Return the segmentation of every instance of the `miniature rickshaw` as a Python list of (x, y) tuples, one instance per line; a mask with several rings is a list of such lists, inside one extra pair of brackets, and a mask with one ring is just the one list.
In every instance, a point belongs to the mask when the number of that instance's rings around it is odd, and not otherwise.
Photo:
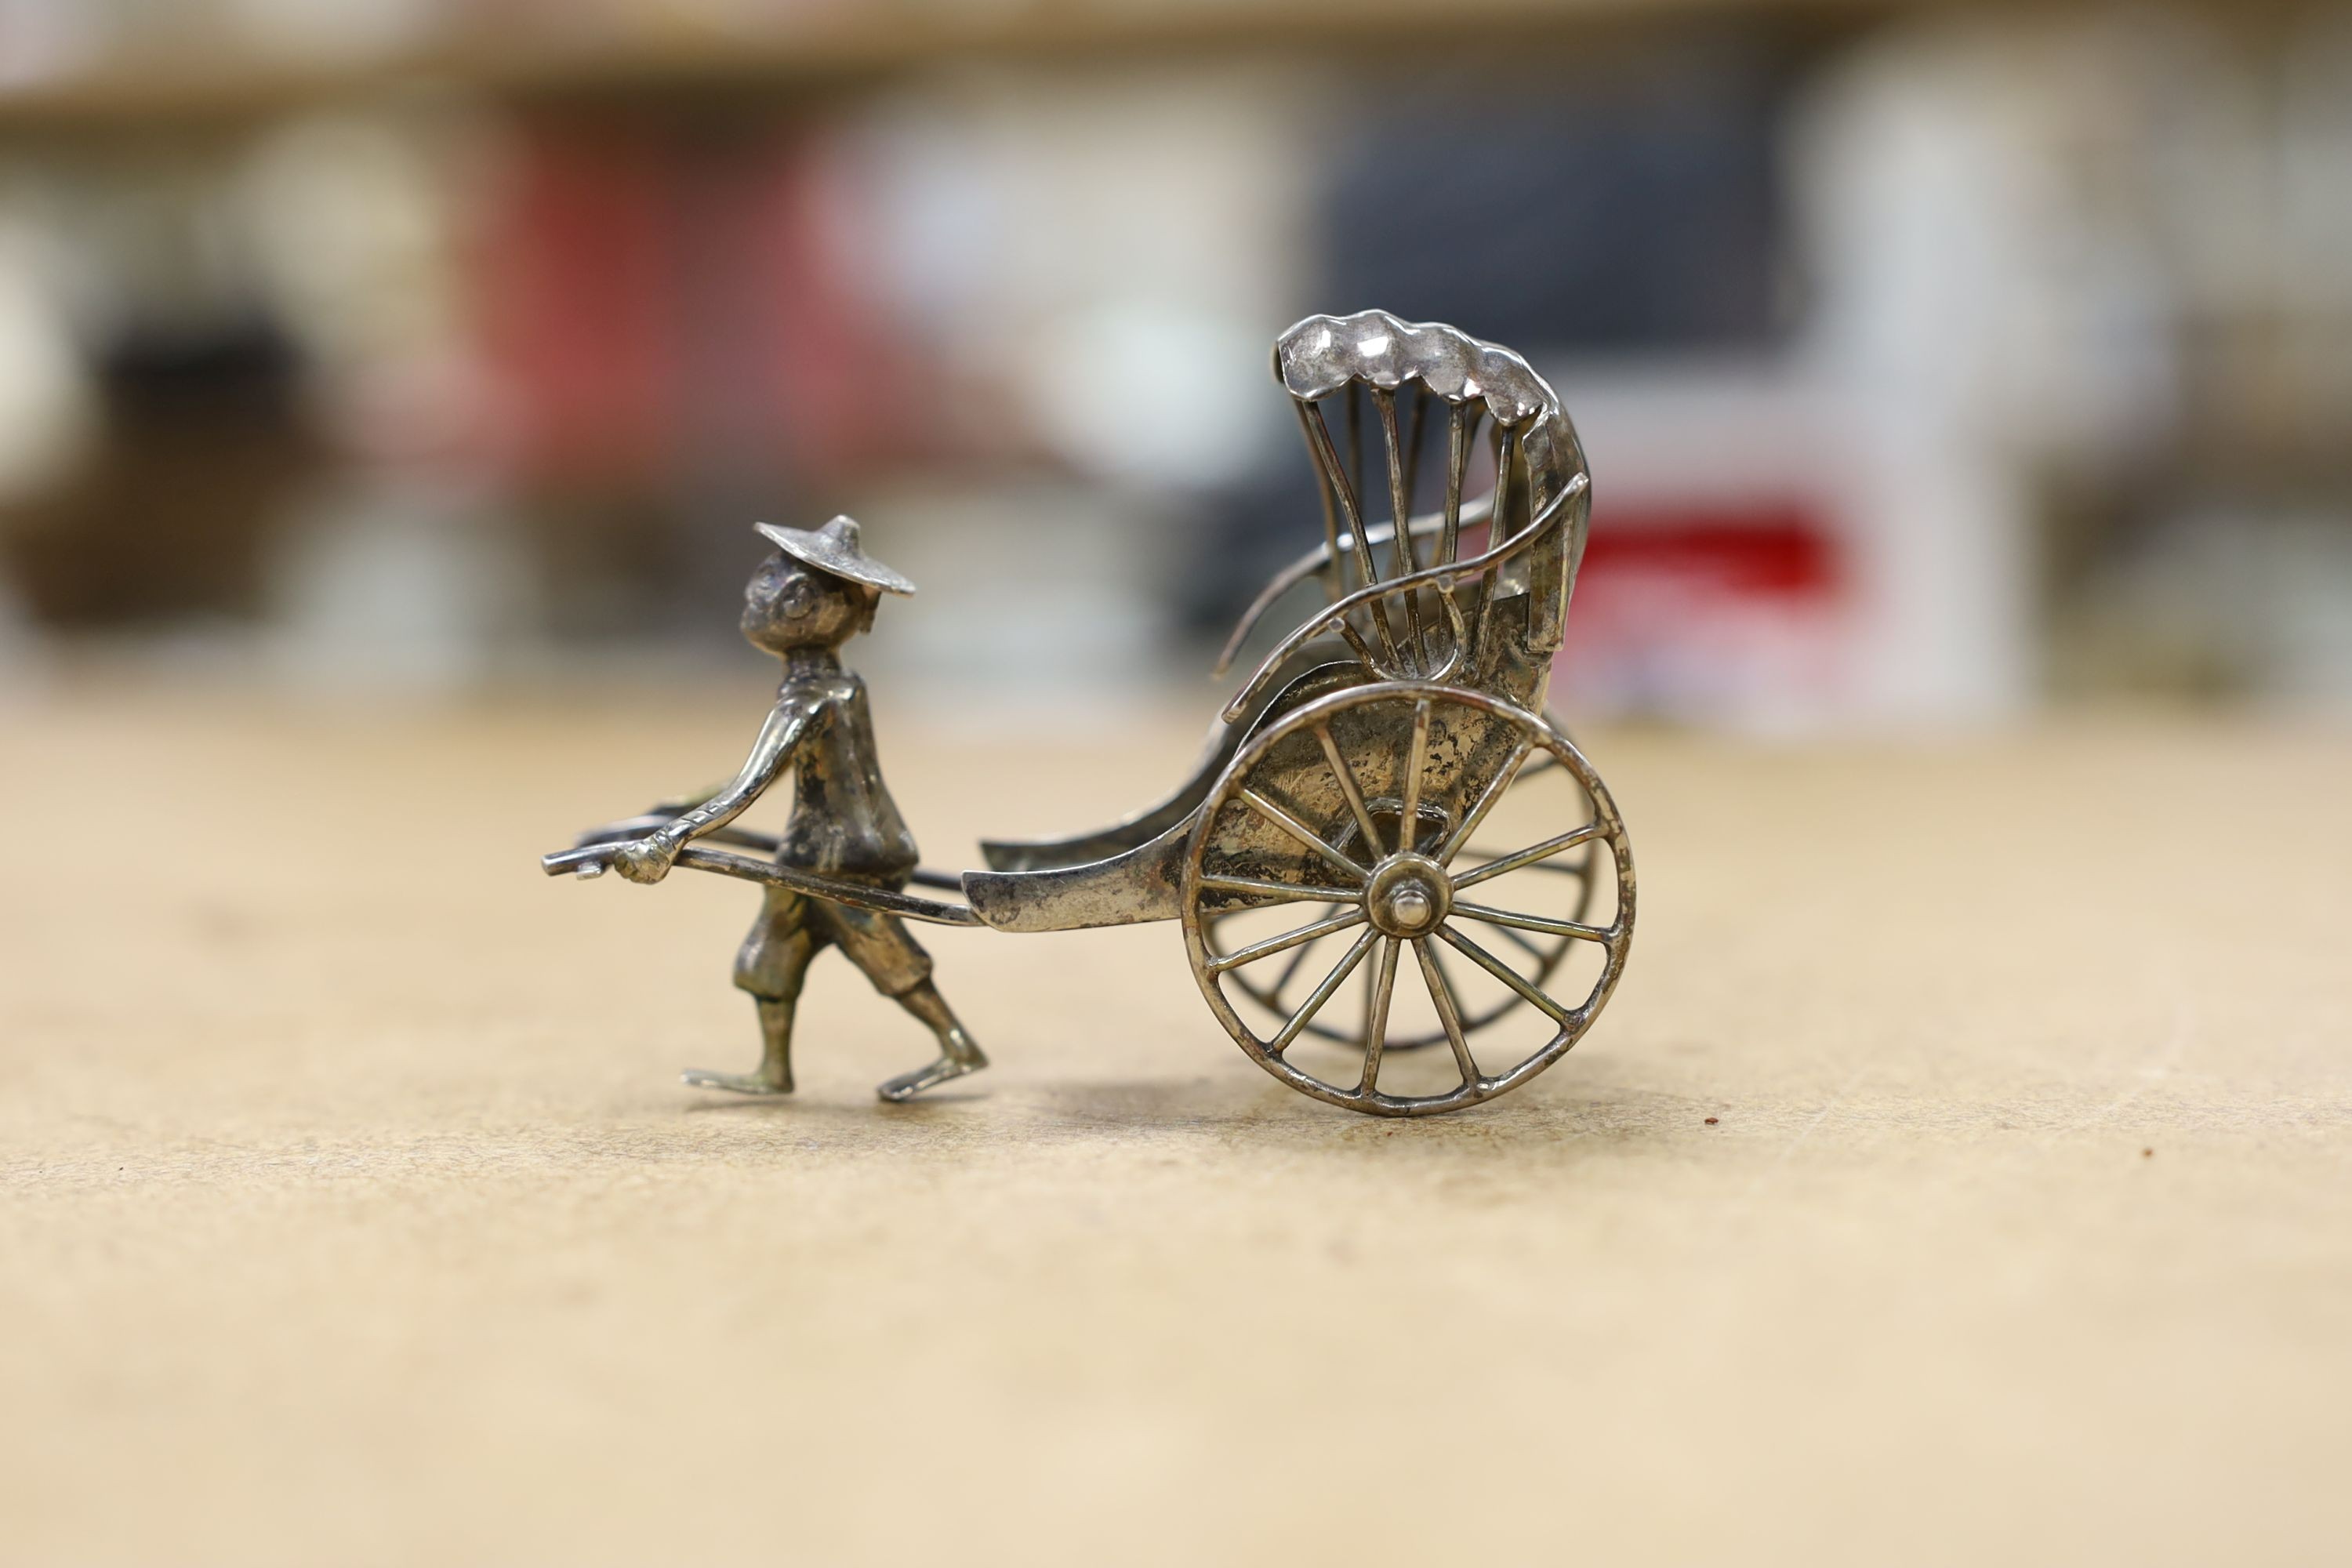
[[(1304, 320), (1277, 339), (1274, 365), (1303, 429), (1322, 499), (1323, 542), (1274, 578), (1240, 621), (1217, 666), (1222, 676), (1276, 602), (1312, 579), (1326, 600), (1265, 655), (1223, 710), (1201, 763), (1174, 794), (1108, 828), (1055, 840), (982, 842), (986, 870), (913, 872), (914, 885), (961, 890), (961, 903), (842, 880), (694, 844), (674, 862), (910, 921), (1036, 933), (1172, 920), (1209, 1008), (1253, 1061), (1300, 1092), (1349, 1110), (1388, 1118), (1443, 1114), (1521, 1087), (1567, 1054), (1590, 1029), (1622, 976), (1633, 928), (1635, 877), (1625, 826), (1601, 780), (1542, 704), (1590, 520), (1590, 474), (1573, 426), (1552, 389), (1517, 354), (1445, 326), (1371, 312)], [(621, 841), (677, 816), (677, 806), (585, 834), (579, 847), (543, 858), (549, 873), (601, 874)], [(1539, 817), (1510, 848), (1473, 842), (1544, 776), (1568, 785), (1571, 809)], [(1403, 1093), (1382, 1088), (1383, 1064), (1444, 1047), (1452, 1086)], [(1494, 887), (1521, 872), (1544, 873), (1559, 891), (1545, 910), (1502, 908)], [(1394, 1006), (1400, 969), (1426, 990), (1428, 1026), (1407, 1024)], [(1416, 514), (1423, 447), (1444, 449), (1435, 509)], [(1365, 975), (1360, 1016), (1343, 1021), (1330, 1005), (1355, 975)], [(773, 851), (777, 840), (723, 826), (709, 840)], [(1369, 494), (1365, 472), (1375, 442), (1386, 496)], [(1465, 485), (1486, 466), (1494, 479), (1485, 498), (1465, 500)], [(1502, 1022), (1534, 1024), (1497, 1056)], [(1470, 997), (1464, 980), (1483, 974), (1484, 1001)]]

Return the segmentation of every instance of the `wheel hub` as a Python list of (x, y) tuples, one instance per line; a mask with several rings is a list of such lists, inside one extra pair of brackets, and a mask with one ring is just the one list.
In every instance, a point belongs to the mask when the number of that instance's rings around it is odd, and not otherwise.
[(1433, 930), (1450, 911), (1451, 881), (1435, 860), (1417, 854), (1397, 854), (1385, 858), (1367, 882), (1363, 906), (1370, 922), (1385, 936), (1405, 939), (1423, 937)]

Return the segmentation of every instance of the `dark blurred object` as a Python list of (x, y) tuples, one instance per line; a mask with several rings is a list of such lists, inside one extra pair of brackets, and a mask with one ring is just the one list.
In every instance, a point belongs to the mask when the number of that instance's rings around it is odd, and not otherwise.
[(264, 596), (267, 546), (298, 487), (319, 469), (326, 455), (303, 419), (296, 357), (284, 337), (267, 322), (249, 319), (200, 329), (147, 330), (126, 336), (100, 356), (96, 372), (108, 441), (107, 457), (46, 496), (11, 509), (11, 525), (0, 537), (7, 570), (28, 605), (44, 620), (62, 626), (106, 626), (207, 616), (251, 616)]
[(1483, 337), (1548, 349), (1618, 351), (1767, 344), (1784, 323), (1777, 280), (1783, 268), (1782, 199), (1774, 160), (1777, 110), (1786, 71), (1766, 48), (1700, 44), (1521, 70), (1493, 59), (1385, 85), (1374, 101), (1414, 103), (1409, 117), (1377, 109), (1363, 115), (1339, 151), (1326, 205), (1326, 274), (1319, 299), (1374, 301), (1405, 318), (1450, 321)]
[[(1315, 297), (1454, 325), (1481, 337), (1528, 345), (1541, 363), (1564, 351), (1612, 354), (1769, 347), (1786, 324), (1784, 197), (1775, 162), (1776, 118), (1791, 71), (1785, 53), (1754, 42), (1717, 40), (1527, 68), (1487, 54), (1369, 84), (1354, 121), (1340, 133), (1320, 223), (1324, 275)], [(1178, 587), (1177, 621), (1199, 636), (1220, 634), (1273, 571), (1317, 541), (1320, 512), (1304, 456), (1241, 490), (1215, 500), (1208, 547)]]

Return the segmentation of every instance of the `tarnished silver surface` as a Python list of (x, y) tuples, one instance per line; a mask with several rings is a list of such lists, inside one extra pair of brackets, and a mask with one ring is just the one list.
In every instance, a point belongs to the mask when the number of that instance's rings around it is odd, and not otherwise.
[[(865, 622), (819, 619), (779, 641), (773, 574), (798, 573), (846, 584), (870, 620), (876, 590), (914, 586), (863, 555), (847, 519), (814, 532), (765, 529), (781, 548), (750, 590), (745, 632), (786, 658), (786, 689), (738, 780), (703, 802), (673, 804), (592, 830), (545, 868), (653, 881), (675, 864), (740, 878), (864, 914), (1034, 933), (1175, 919), (1211, 1010), (1255, 1061), (1303, 1093), (1368, 1114), (1420, 1117), (1504, 1094), (1552, 1064), (1587, 1031), (1621, 976), (1633, 931), (1634, 880), (1623, 824), (1603, 784), (1542, 705), (1590, 517), (1590, 476), (1573, 427), (1550, 388), (1516, 354), (1444, 326), (1371, 312), (1301, 321), (1276, 341), (1275, 372), (1292, 398), (1323, 495), (1324, 543), (1276, 576), (1242, 618), (1218, 665), (1221, 674), (1286, 591), (1319, 578), (1327, 603), (1274, 645), (1234, 695), (1191, 774), (1166, 798), (1109, 826), (1052, 840), (984, 842), (987, 870), (922, 871), (874, 766), (861, 690), (830, 653)], [(1572, 780), (1584, 814), (1517, 846), (1471, 843), (1499, 804), (1545, 772)], [(930, 1010), (900, 997), (941, 1033), (941, 1062), (883, 1088), (898, 1099), (982, 1062), (933, 990)], [(1445, 1045), (1459, 1076), (1445, 1092), (1410, 1095), (1381, 1087), (1383, 1057)], [(781, 840), (737, 828), (732, 819), (788, 766), (798, 774), (799, 808)], [(771, 1002), (761, 1001), (770, 1057), (759, 1076), (694, 1075), (690, 1081), (739, 1089), (789, 1088)], [(1493, 905), (1494, 883), (1529, 868), (1563, 875), (1539, 910)], [(1291, 1060), (1290, 1047), (1307, 1039), (1342, 1044), (1359, 1063), (1348, 1082)], [(1554, 1026), (1538, 1046), (1496, 1056), (1488, 1026), (1529, 1013)], [(1436, 1028), (1391, 1027), (1400, 970), (1426, 990)], [(1230, 921), (1297, 906), (1304, 922), (1271, 937), (1228, 939)], [(1325, 1009), (1359, 973), (1367, 982), (1362, 1021), (1335, 1025)], [(1574, 953), (1598, 950), (1596, 974), (1567, 1002), (1553, 994)], [(809, 747), (808, 692), (853, 720), (827, 727), (828, 745)], [(1469, 1005), (1446, 955), (1499, 985), (1496, 1000)], [(1434, 442), (1439, 506), (1415, 512), (1425, 449)], [(963, 889), (968, 905), (905, 894), (907, 882)], [(774, 864), (687, 843), (696, 837), (772, 853)], [(1487, 496), (1465, 496), (1483, 450), (1495, 479)], [(1474, 926), (1514, 950), (1500, 956), (1466, 931)], [(1590, 915), (1605, 886), (1609, 923)]]
[[(1321, 937), (1289, 951), (1279, 964), (1238, 968), (1227, 973), (1232, 992), (1279, 1023), (1289, 1019), (1324, 973), (1313, 963), (1318, 954), (1347, 944), (1346, 935)], [(1589, 843), (1545, 860), (1544, 869), (1558, 879), (1539, 912), (1559, 920), (1583, 922), (1591, 910), (1602, 869), (1597, 843)], [(1497, 933), (1519, 952), (1521, 974), (1538, 987), (1545, 986), (1578, 945), (1571, 936), (1528, 932), (1505, 927)], [(1458, 1016), (1465, 1032), (1474, 1034), (1526, 1004), (1516, 993), (1507, 991), (1480, 1006), (1465, 1005)], [(1318, 1010), (1306, 1026), (1306, 1035), (1359, 1048), (1365, 1043), (1362, 1025), (1335, 1023), (1328, 1012)], [(1415, 1033), (1392, 1031), (1384, 1047), (1389, 1054), (1431, 1048), (1450, 1043), (1442, 1026)], [(1506, 784), (1502, 804), (1560, 765), (1548, 755), (1527, 763)], [(1465, 871), (1503, 859), (1511, 852), (1499, 847), (1466, 842), (1462, 851)], [(1358, 856), (1365, 839), (1353, 819), (1342, 819), (1331, 841), (1344, 855)], [(1212, 920), (1204, 933), (1212, 954), (1222, 959), (1234, 944), (1226, 939), (1223, 921)], [(1326, 919), (1342, 912), (1339, 904), (1327, 904), (1315, 916)], [(1556, 717), (1546, 714), (1547, 722), (1566, 732)]]
[[(1317, 545), (1276, 574), (1249, 605), (1228, 637), (1212, 671), (1220, 679), (1227, 673), (1247, 640), (1263, 618), (1285, 595), (1309, 579), (1328, 573), (1334, 559), (1330, 544)], [(1433, 512), (1414, 516), (1409, 527), (1417, 548), (1420, 541), (1442, 539), (1450, 523), (1444, 514)], [(1450, 525), (1458, 531), (1485, 527), (1489, 518), (1490, 497), (1477, 502), (1465, 502)], [(1369, 542), (1374, 547), (1391, 543), (1394, 536), (1393, 523), (1382, 522), (1368, 530)]]
[[(822, 946), (836, 946), (888, 995), (932, 1031), (940, 1049), (936, 1061), (881, 1084), (880, 1097), (898, 1101), (986, 1066), (986, 1059), (932, 984), (930, 960), (903, 927), (907, 918), (953, 926), (981, 923), (971, 909), (902, 893), (918, 870), (918, 847), (882, 778), (865, 687), (837, 657), (842, 644), (870, 626), (882, 593), (911, 595), (913, 584), (864, 552), (856, 522), (838, 516), (816, 531), (755, 526), (776, 547), (746, 587), (740, 627), (749, 641), (782, 661), (778, 696), (736, 778), (698, 803), (646, 813), (626, 833), (593, 829), (574, 849), (541, 858), (544, 870), (593, 878), (611, 868), (631, 882), (658, 883), (676, 864), (760, 882), (769, 889), (761, 913), (738, 955), (735, 982), (755, 1000), (762, 1037), (761, 1066), (748, 1075), (690, 1070), (685, 1080), (697, 1087), (761, 1094), (790, 1092), (792, 1027), (807, 964)], [(745, 842), (730, 824), (789, 771), (793, 779), (794, 809), (767, 863), (691, 843), (712, 836)]]
[[(1189, 955), (1210, 1007), (1258, 1065), (1300, 1091), (1349, 1109), (1385, 1116), (1422, 1116), (1460, 1110), (1519, 1087), (1559, 1059), (1587, 1032), (1621, 977), (1634, 922), (1635, 875), (1623, 824), (1605, 787), (1562, 731), (1507, 700), (1461, 688), (1411, 680), (1358, 687), (1313, 702), (1260, 733), (1243, 749), (1200, 813), (1184, 869), (1182, 921)], [(1534, 842), (1458, 867), (1472, 835), (1523, 768), (1538, 755), (1570, 772), (1592, 804), (1595, 816)], [(1495, 908), (1478, 900), (1484, 883), (1591, 845), (1604, 846), (1616, 887), (1610, 925)], [(1407, 946), (1413, 977), (1427, 992), (1458, 1072), (1455, 1087), (1440, 1094), (1398, 1095), (1380, 1087), (1397, 975)], [(1549, 1038), (1524, 1055), (1482, 1063), (1439, 953), (1441, 945), (1492, 976), (1557, 1026)], [(1580, 997), (1559, 998), (1464, 929), (1470, 925), (1542, 933), (1601, 948), (1599, 975)], [(1354, 973), (1370, 962), (1374, 978), (1353, 1081), (1329, 1079), (1293, 1060), (1288, 1052)], [(1226, 988), (1235, 972), (1332, 938), (1348, 944), (1336, 963), (1316, 965), (1310, 987), (1287, 1016), (1262, 1026), (1247, 1022)], [(1227, 950), (1213, 937), (1220, 915), (1274, 903), (1298, 905), (1301, 924), (1246, 947)], [(1360, 836), (1343, 848), (1339, 825), (1353, 825)]]
[[(1344, 548), (1336, 523), (1347, 521), (1361, 583), (1376, 584), (1364, 473), (1357, 395), (1367, 389), (1380, 417), (1387, 462), (1391, 521), (1408, 522), (1427, 400), (1434, 399), (1447, 410), (1446, 536), (1438, 542), (1438, 563), (1449, 584), (1488, 563), (1501, 565), (1528, 545), (1524, 577), (1515, 582), (1509, 570), (1490, 574), (1486, 596), (1491, 602), (1515, 588), (1528, 593), (1522, 632), (1532, 649), (1556, 651), (1589, 523), (1589, 468), (1573, 426), (1552, 389), (1516, 353), (1441, 323), (1407, 323), (1383, 310), (1368, 310), (1346, 317), (1313, 316), (1297, 322), (1277, 338), (1275, 371), (1293, 399), (1325, 484), (1327, 546), (1336, 562)], [(1480, 567), (1455, 566), (1464, 481), (1482, 416), (1493, 429), (1497, 479), (1490, 504), (1493, 537)], [(1384, 600), (1420, 582), (1409, 521), (1385, 593), (1370, 601), (1376, 631), (1383, 620)], [(1348, 397), (1350, 462), (1342, 469), (1322, 406), (1336, 394)], [(1401, 436), (1396, 406), (1401, 391), (1413, 395), (1408, 435)], [(1405, 671), (1382, 637), (1390, 674), (1434, 675), (1428, 668)], [(1557, 508), (1566, 511), (1558, 529), (1545, 521)], [(1335, 600), (1342, 584), (1335, 572), (1331, 584)]]
[[(575, 852), (639, 838), (672, 822), (702, 800), (665, 803), (636, 816), (586, 829), (575, 838)], [(699, 837), (711, 842), (733, 845), (771, 856), (777, 852), (782, 842), (775, 836), (747, 829), (732, 823), (708, 830)], [(541, 857), (542, 865), (551, 876), (571, 871), (586, 879), (600, 875), (606, 868), (601, 858), (566, 851)], [(961, 874), (918, 867), (907, 879), (912, 884), (953, 890), (961, 889)]]
[[(1225, 726), (1212, 741), (1194, 773), (1168, 799), (1117, 826), (1065, 840), (1017, 846), (986, 845), (992, 863), (1005, 869), (964, 873), (963, 888), (982, 919), (1001, 931), (1033, 932), (1140, 923), (1178, 918), (1181, 857), (1200, 805), (1255, 723)], [(1360, 668), (1350, 662), (1312, 668), (1286, 683), (1260, 714), (1260, 719), (1364, 679)]]
[[(688, 846), (677, 852), (672, 864), (784, 889), (838, 903), (929, 923), (955, 926), (979, 926), (984, 923), (970, 906), (918, 898), (878, 887), (869, 888), (747, 857)], [(550, 876), (570, 874), (591, 879), (610, 869), (612, 845), (597, 845), (542, 856), (541, 863)]]

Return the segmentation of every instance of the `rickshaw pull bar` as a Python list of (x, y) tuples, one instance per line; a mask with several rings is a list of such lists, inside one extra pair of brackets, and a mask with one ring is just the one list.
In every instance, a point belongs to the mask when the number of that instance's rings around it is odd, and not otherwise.
[[(674, 864), (793, 890), (816, 899), (934, 924), (979, 928), (987, 924), (970, 906), (927, 900), (876, 887), (842, 880), (728, 852), (689, 845), (679, 851)], [(601, 876), (617, 846), (606, 843), (541, 856), (541, 864), (546, 875)]]
[[(662, 804), (635, 817), (617, 820), (586, 831), (575, 840), (575, 848), (618, 845), (635, 839), (670, 822), (684, 813), (686, 806)], [(763, 855), (775, 855), (781, 845), (776, 836), (730, 825), (714, 829), (701, 836), (706, 840), (748, 848)], [(961, 873), (919, 867), (908, 878), (910, 884), (960, 892), (962, 886)]]

